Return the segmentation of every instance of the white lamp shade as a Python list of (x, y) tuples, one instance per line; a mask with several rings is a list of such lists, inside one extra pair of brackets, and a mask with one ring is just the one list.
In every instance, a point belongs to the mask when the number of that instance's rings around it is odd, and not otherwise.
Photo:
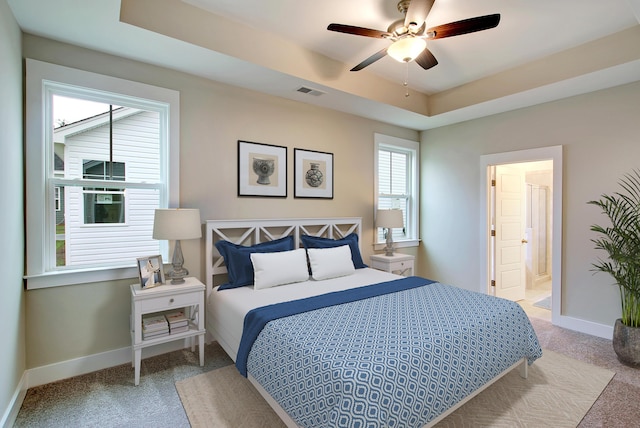
[(201, 226), (199, 209), (185, 209), (178, 208), (174, 209), (155, 209), (153, 233), (152, 238), (162, 240), (181, 240), (201, 238)]
[(409, 62), (413, 60), (422, 53), (426, 47), (426, 42), (423, 38), (408, 37), (397, 40), (387, 50), (387, 52), (391, 57), (400, 62)]
[(380, 228), (401, 228), (404, 226), (403, 219), (403, 215), (402, 210), (396, 209), (392, 209), (390, 210), (378, 210), (376, 218), (376, 226)]

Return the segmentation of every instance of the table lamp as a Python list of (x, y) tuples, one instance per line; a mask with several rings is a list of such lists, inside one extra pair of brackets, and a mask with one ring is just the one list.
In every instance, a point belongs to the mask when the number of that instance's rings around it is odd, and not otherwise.
[(181, 284), (185, 282), (184, 278), (189, 274), (188, 270), (183, 267), (184, 260), (180, 240), (201, 238), (201, 226), (199, 209), (191, 209), (171, 208), (169, 209), (156, 209), (154, 218), (153, 239), (171, 240), (175, 240), (175, 245), (172, 258), (172, 269), (166, 273), (167, 277), (171, 279), (171, 284)]
[(392, 209), (388, 210), (378, 210), (376, 217), (376, 226), (382, 228), (386, 228), (386, 239), (385, 256), (394, 256), (393, 247), (392, 228), (401, 228), (404, 226), (403, 221), (403, 212), (398, 209)]

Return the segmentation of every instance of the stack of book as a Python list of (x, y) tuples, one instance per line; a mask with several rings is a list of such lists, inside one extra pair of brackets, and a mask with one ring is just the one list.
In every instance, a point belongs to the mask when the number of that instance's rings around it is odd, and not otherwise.
[(142, 317), (142, 335), (144, 340), (147, 340), (160, 337), (165, 336), (169, 334), (169, 325), (164, 315), (155, 314), (151, 314)]
[(166, 321), (168, 322), (169, 328), (169, 333), (174, 334), (184, 332), (189, 330), (189, 320), (185, 315), (184, 310), (177, 310), (165, 314)]

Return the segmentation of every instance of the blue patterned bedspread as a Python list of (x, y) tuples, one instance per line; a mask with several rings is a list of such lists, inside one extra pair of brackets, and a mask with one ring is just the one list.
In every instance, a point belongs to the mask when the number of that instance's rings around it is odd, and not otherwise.
[[(524, 311), (514, 302), (413, 277), (384, 283), (386, 294), (324, 307), (274, 319), (265, 323), (248, 352), (246, 362), (248, 371), (296, 422), (303, 427), (420, 427), (429, 422), (525, 356), (530, 364), (543, 354), (536, 335)], [(417, 281), (427, 285), (416, 287), (406, 285)]]

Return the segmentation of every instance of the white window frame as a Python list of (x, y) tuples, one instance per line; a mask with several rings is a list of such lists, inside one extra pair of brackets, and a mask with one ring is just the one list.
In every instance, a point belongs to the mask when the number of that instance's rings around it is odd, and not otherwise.
[[(86, 227), (96, 226), (103, 227), (118, 227), (127, 224), (129, 216), (126, 187), (118, 191), (100, 186), (83, 186), (81, 202), (82, 224)], [(125, 218), (123, 222), (111, 223), (86, 223), (87, 208), (85, 196), (86, 194), (101, 195), (99, 194), (108, 195), (112, 195), (117, 194), (122, 195), (122, 203), (125, 211), (124, 216)], [(111, 179), (110, 182), (113, 181), (119, 182), (126, 181), (126, 172), (127, 166), (125, 162), (119, 162), (124, 164), (125, 174), (122, 178), (122, 180), (117, 180)], [(104, 174), (98, 178), (93, 177), (89, 179), (99, 180), (103, 182), (107, 180), (106, 174)], [(105, 166), (109, 161), (100, 160)], [(102, 190), (95, 190), (96, 187)], [(83, 159), (84, 163), (88, 159)], [(93, 188), (92, 190), (88, 190), (88, 188)], [(167, 257), (163, 253), (163, 257)]]
[(61, 191), (61, 187), (59, 186), (55, 186), (54, 189), (54, 197), (55, 211), (58, 212), (61, 210), (61, 197), (60, 195)]
[[(409, 184), (409, 194), (407, 216), (407, 223), (405, 226), (407, 238), (403, 239), (398, 239), (394, 238), (394, 247), (398, 248), (419, 246), (419, 143), (414, 141), (399, 138), (376, 133), (374, 136), (375, 149), (374, 160), (374, 174), (375, 178), (374, 193), (374, 222), (379, 202), (379, 173), (378, 169), (379, 155), (380, 149), (384, 150), (401, 151), (409, 154), (410, 158), (407, 173), (408, 174), (407, 181)], [(378, 228), (374, 226), (374, 249), (377, 251), (382, 250), (387, 243), (383, 240), (379, 240)]]
[[(161, 173), (164, 178), (160, 207), (179, 207), (179, 113), (180, 109), (179, 92), (154, 86), (52, 64), (26, 58), (26, 163), (27, 167), (26, 188), (26, 212), (27, 234), (26, 273), (27, 289), (33, 289), (93, 282), (136, 278), (138, 274), (135, 260), (125, 266), (90, 267), (57, 269), (55, 265), (55, 244), (55, 233), (50, 233), (51, 224), (55, 227), (55, 202), (52, 197), (53, 192), (47, 187), (53, 185), (52, 172), (53, 146), (47, 143), (49, 139), (45, 133), (51, 133), (53, 129), (52, 117), (45, 117), (45, 112), (51, 110), (49, 89), (59, 85), (86, 88), (96, 93), (101, 91), (112, 97), (119, 95), (147, 100), (152, 104), (163, 105), (168, 111), (165, 121), (159, 124), (167, 140), (163, 147), (164, 153), (161, 157)], [(167, 241), (161, 241), (161, 251), (167, 255)]]

